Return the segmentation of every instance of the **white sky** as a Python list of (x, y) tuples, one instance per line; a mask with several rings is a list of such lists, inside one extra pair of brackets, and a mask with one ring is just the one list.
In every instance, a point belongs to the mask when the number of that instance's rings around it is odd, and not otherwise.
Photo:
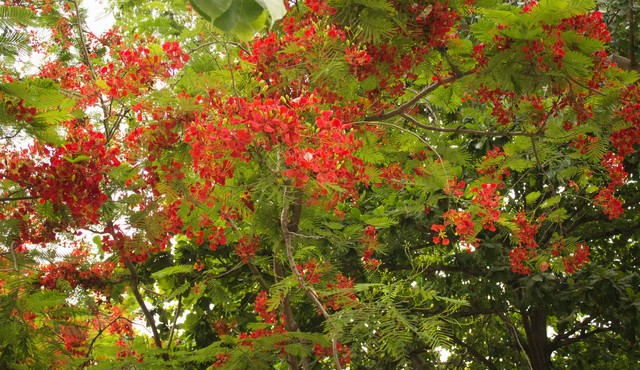
[(115, 23), (115, 19), (112, 14), (108, 12), (108, 9), (105, 4), (106, 0), (84, 0), (80, 5), (88, 11), (88, 16), (86, 20), (87, 27), (96, 35), (99, 36), (105, 32)]

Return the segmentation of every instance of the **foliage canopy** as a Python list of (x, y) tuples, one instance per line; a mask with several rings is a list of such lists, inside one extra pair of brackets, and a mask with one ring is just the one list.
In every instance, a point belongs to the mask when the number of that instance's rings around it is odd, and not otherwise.
[[(315, 0), (284, 2), (272, 0), (111, 1), (116, 25), (101, 36), (92, 33), (80, 2), (15, 0), (0, 7), (0, 61), (3, 71), (0, 83), (0, 328), (0, 368), (305, 368), (468, 368), (473, 369), (638, 367), (640, 356), (636, 348), (640, 327), (638, 172), (640, 133), (640, 97), (637, 72), (618, 67), (605, 52), (612, 40), (595, 0), (549, 0), (519, 3), (491, 0), (408, 1), (402, 0)], [(39, 53), (45, 58), (34, 66), (24, 62)], [(613, 47), (623, 49), (634, 41), (616, 39)]]

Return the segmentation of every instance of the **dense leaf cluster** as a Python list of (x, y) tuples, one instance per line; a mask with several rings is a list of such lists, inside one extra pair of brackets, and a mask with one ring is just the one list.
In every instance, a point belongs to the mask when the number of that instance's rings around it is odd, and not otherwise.
[[(627, 27), (612, 11), (624, 8), (632, 20), (636, 8), (611, 0), (603, 16), (594, 0), (495, 1), (315, 0), (284, 2), (272, 0), (110, 1), (116, 24), (101, 36), (91, 33), (86, 11), (77, 0), (62, 2), (18, 0), (0, 5), (0, 137), (0, 368), (277, 368), (281, 369), (456, 368), (477, 369), (636, 368), (640, 361), (637, 344), (640, 327), (638, 175), (640, 128), (638, 74), (607, 53), (608, 46), (633, 58), (634, 24)], [(46, 58), (29, 65), (39, 52)]]

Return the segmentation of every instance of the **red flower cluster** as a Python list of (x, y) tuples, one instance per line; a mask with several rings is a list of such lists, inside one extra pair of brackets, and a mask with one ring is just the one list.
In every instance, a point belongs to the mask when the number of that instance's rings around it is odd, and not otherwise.
[(257, 295), (254, 306), (254, 310), (264, 322), (271, 323), (276, 323), (276, 314), (273, 310), (269, 310), (268, 299), (268, 295), (266, 291), (262, 291)]
[(67, 143), (56, 148), (36, 141), (28, 150), (7, 153), (0, 164), (0, 179), (13, 181), (23, 188), (32, 196), (40, 198), (41, 204), (50, 201), (57, 210), (63, 206), (71, 213), (73, 225), (84, 226), (90, 223), (97, 223), (100, 215), (100, 207), (108, 199), (100, 188), (105, 176), (111, 169), (120, 165), (118, 158), (119, 151), (118, 147), (108, 148), (103, 134), (94, 131), (90, 126), (81, 127), (69, 122), (67, 126)]
[(330, 295), (330, 299), (325, 302), (325, 305), (329, 307), (335, 311), (346, 305), (356, 301), (357, 299), (353, 291), (354, 278), (349, 278), (340, 273), (336, 275), (337, 282), (334, 284), (330, 282), (327, 282), (327, 288), (332, 290), (336, 290), (338, 292)]
[(450, 238), (449, 240), (445, 231), (445, 225), (433, 224), (431, 228), (431, 230), (437, 233), (433, 238), (433, 242), (436, 244), (449, 245), (450, 243)]
[(605, 43), (609, 43), (611, 39), (607, 26), (602, 19), (602, 13), (599, 11), (595, 11), (588, 13), (579, 15), (569, 18), (563, 19), (557, 28), (561, 31), (572, 30), (584, 36), (599, 40)]
[(392, 163), (387, 166), (383, 168), (381, 172), (380, 177), (386, 180), (388, 185), (392, 188), (398, 190), (403, 189), (406, 183), (412, 180), (412, 176), (404, 172), (402, 168), (399, 163)]
[(25, 101), (21, 98), (15, 106), (14, 105), (13, 101), (9, 100), (5, 101), (6, 106), (8, 115), (13, 115), (17, 121), (24, 121), (28, 123), (33, 121), (34, 117), (37, 113), (36, 108), (32, 107), (25, 106)]
[(478, 242), (475, 237), (476, 233), (475, 226), (472, 220), (472, 212), (455, 210), (448, 210), (443, 216), (444, 220), (443, 224), (433, 224), (430, 229), (437, 234), (433, 237), (433, 242), (436, 244), (449, 245), (451, 241), (448, 237), (445, 230), (448, 225), (455, 226), (454, 234), (458, 236), (461, 243), (466, 244), (470, 251), (471, 245), (478, 247)]
[(478, 205), (482, 208), (477, 213), (478, 216), (482, 218), (482, 228), (492, 231), (496, 231), (494, 224), (494, 222), (498, 221), (500, 214), (499, 205), (500, 207), (500, 195), (496, 192), (497, 188), (497, 185), (493, 183), (487, 184), (486, 183), (481, 185), (481, 189), (474, 188), (470, 191), (475, 194), (473, 198), (473, 203)]
[(518, 228), (515, 234), (519, 244), (510, 253), (510, 261), (513, 272), (523, 274), (530, 274), (531, 270), (529, 266), (526, 265), (527, 260), (535, 257), (537, 253), (538, 244), (536, 240), (536, 235), (540, 224), (544, 219), (544, 215), (539, 217), (534, 223), (528, 221), (524, 212), (525, 211), (520, 211), (514, 220)]
[(302, 265), (297, 264), (296, 267), (299, 273), (304, 277), (307, 282), (311, 284), (318, 284), (323, 274), (323, 267), (319, 266), (317, 261), (315, 258), (311, 258), (306, 264)]
[(605, 155), (601, 163), (606, 169), (611, 180), (609, 187), (618, 187), (624, 185), (628, 178), (628, 173), (624, 169), (623, 161), (623, 157), (615, 154), (609, 150)]
[(589, 250), (588, 246), (581, 244), (577, 244), (576, 248), (572, 255), (566, 257), (562, 260), (565, 267), (565, 272), (569, 274), (573, 273), (583, 265), (589, 261)]
[(477, 92), (478, 96), (478, 101), (485, 104), (489, 103), (491, 108), (491, 115), (495, 117), (500, 124), (507, 125), (514, 121), (514, 114), (511, 107), (505, 107), (504, 101), (512, 99), (516, 95), (512, 92), (504, 91), (499, 88), (493, 89), (489, 89), (484, 85), (480, 85)]
[(79, 356), (83, 356), (85, 352), (82, 347), (85, 347), (87, 339), (87, 333), (86, 328), (76, 325), (70, 324), (68, 325), (61, 325), (59, 331), (59, 335), (63, 340), (65, 345), (65, 349), (74, 355)]
[(259, 240), (256, 236), (250, 237), (244, 236), (239, 239), (236, 245), (236, 254), (242, 259), (244, 263), (247, 263), (250, 259), (254, 257), (256, 252), (260, 249)]
[(624, 119), (629, 126), (613, 133), (611, 139), (613, 144), (616, 148), (620, 156), (625, 156), (634, 152), (635, 150), (634, 146), (640, 145), (640, 87), (634, 84), (622, 88), (621, 95), (622, 107), (616, 113), (616, 117)]
[(596, 146), (598, 141), (598, 137), (580, 134), (573, 140), (572, 139), (571, 145), (583, 155), (593, 150)]
[(620, 217), (624, 212), (621, 201), (615, 197), (614, 193), (612, 189), (608, 187), (601, 189), (599, 193), (595, 197), (595, 204), (603, 209), (604, 213), (609, 216), (610, 219), (615, 219)]
[(474, 224), (472, 220), (472, 216), (470, 212), (467, 211), (449, 210), (444, 213), (445, 225), (450, 224), (455, 226), (455, 234), (461, 237), (461, 239), (467, 242), (471, 242), (470, 237), (475, 234)]
[(481, 162), (478, 167), (477, 173), (488, 177), (489, 182), (497, 184), (497, 188), (504, 188), (503, 176), (509, 176), (510, 172), (506, 166), (502, 166), (502, 162), (507, 158), (507, 154), (498, 147), (494, 146), (494, 148), (487, 151), (487, 154), (483, 157)]
[(115, 264), (111, 261), (97, 264), (88, 269), (84, 269), (70, 262), (63, 262), (42, 266), (40, 274), (38, 276), (38, 284), (46, 289), (53, 290), (57, 288), (57, 284), (59, 280), (63, 280), (69, 283), (72, 287), (81, 286), (86, 289), (100, 289), (109, 283), (107, 280), (112, 274), (115, 268)]
[(380, 260), (372, 257), (376, 250), (378, 245), (377, 236), (377, 231), (375, 227), (370, 225), (365, 230), (365, 234), (360, 238), (360, 242), (365, 245), (365, 248), (362, 259), (365, 269), (372, 270), (376, 270), (380, 266), (381, 262)]
[[(283, 334), (287, 332), (285, 328), (277, 324), (273, 329), (260, 328), (248, 333), (242, 332), (238, 337), (238, 343), (243, 346), (246, 346), (254, 350), (254, 344), (252, 340), (260, 338), (279, 334)], [(276, 349), (281, 353), (284, 349), (285, 343), (276, 343)]]
[(426, 44), (431, 47), (441, 47), (445, 45), (448, 40), (454, 36), (450, 31), (459, 17), (456, 12), (448, 7), (448, 1), (441, 2), (437, 1), (426, 6), (419, 4), (415, 4), (409, 7), (409, 11), (414, 15), (417, 26), (421, 28), (426, 38), (427, 36)]
[[(348, 346), (343, 344), (338, 341), (336, 344), (336, 348), (341, 366), (345, 367), (350, 363), (351, 359), (351, 348)], [(314, 352), (317, 357), (319, 361), (321, 361), (328, 357), (333, 358), (333, 351), (332, 346), (323, 347), (317, 343), (314, 347)]]
[(456, 197), (461, 197), (464, 193), (464, 189), (466, 185), (464, 181), (457, 181), (456, 177), (452, 178), (454, 179), (449, 179), (447, 180), (447, 184), (443, 190), (445, 194), (449, 195), (453, 194)]

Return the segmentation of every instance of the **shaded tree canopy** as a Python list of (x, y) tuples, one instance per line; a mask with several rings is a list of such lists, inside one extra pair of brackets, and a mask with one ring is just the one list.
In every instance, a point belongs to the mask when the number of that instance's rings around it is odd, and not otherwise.
[(640, 319), (638, 145), (640, 141), (640, 97), (637, 68), (637, 6), (633, 1), (555, 0), (518, 2), (491, 0), (315, 0), (284, 2), (273, 0), (111, 1), (107, 4), (116, 24), (102, 35), (91, 32), (87, 10), (79, 0), (58, 2), (14, 0), (0, 6), (0, 138), (0, 368), (371, 369), (467, 369), (638, 368)]

